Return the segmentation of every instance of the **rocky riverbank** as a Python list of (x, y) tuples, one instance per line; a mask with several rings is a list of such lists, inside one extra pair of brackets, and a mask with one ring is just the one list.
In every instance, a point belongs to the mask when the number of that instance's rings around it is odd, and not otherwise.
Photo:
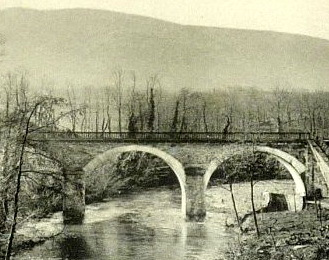
[(308, 205), (306, 209), (300, 212), (275, 212), (260, 214), (258, 216), (259, 227), (261, 235), (258, 239), (255, 233), (255, 226), (252, 218), (250, 218), (242, 225), (245, 232), (241, 237), (239, 245), (231, 249), (227, 254), (228, 258), (236, 260), (259, 259), (306, 259), (310, 260), (329, 259), (329, 211), (325, 209), (317, 209), (312, 205)]

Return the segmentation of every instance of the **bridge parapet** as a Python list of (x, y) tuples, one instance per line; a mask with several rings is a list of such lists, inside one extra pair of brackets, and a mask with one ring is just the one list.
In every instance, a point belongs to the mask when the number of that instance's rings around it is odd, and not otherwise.
[[(321, 189), (324, 196), (328, 196), (329, 192), (329, 159), (327, 156), (315, 142), (310, 141), (309, 144), (314, 160), (315, 158), (315, 162), (316, 170), (321, 174), (317, 174), (317, 175), (312, 177), (315, 185), (319, 185)], [(319, 177), (322, 175), (322, 178)]]
[(329, 158), (329, 146), (327, 142), (323, 140), (320, 140), (315, 143), (321, 148), (325, 155)]
[(73, 141), (78, 142), (89, 141), (100, 142), (150, 142), (148, 143), (157, 142), (176, 142), (174, 143), (185, 142), (191, 143), (198, 142), (265, 142), (275, 142), (282, 141), (286, 142), (297, 141), (304, 141), (310, 139), (310, 134), (307, 132), (235, 132), (226, 133), (218, 132), (133, 132), (135, 133), (127, 132), (110, 132), (112, 133), (104, 132), (38, 132), (30, 136), (34, 140), (40, 140)]

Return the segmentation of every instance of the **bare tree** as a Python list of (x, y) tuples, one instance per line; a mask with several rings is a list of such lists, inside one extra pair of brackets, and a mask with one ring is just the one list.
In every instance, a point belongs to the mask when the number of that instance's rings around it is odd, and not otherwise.
[(172, 121), (171, 128), (171, 132), (176, 132), (177, 130), (178, 123), (179, 111), (179, 100), (176, 100), (175, 109)]
[(205, 100), (203, 103), (202, 110), (202, 114), (204, 127), (204, 131), (207, 132), (208, 132), (208, 127), (206, 114), (207, 108), (207, 104)]
[(243, 231), (242, 227), (241, 222), (237, 208), (236, 201), (234, 193), (233, 185), (238, 179), (238, 174), (241, 169), (242, 161), (242, 157), (238, 158), (237, 157), (237, 162), (233, 164), (227, 165), (225, 165), (225, 163), (221, 165), (222, 171), (225, 175), (223, 179), (221, 179), (221, 182), (226, 181), (224, 182), (229, 184), (229, 189), (225, 188), (225, 186), (221, 185), (222, 188), (230, 192), (232, 204), (236, 220), (239, 228), (241, 232)]
[(276, 87), (276, 88), (273, 92), (273, 99), (272, 103), (273, 103), (276, 114), (277, 130), (280, 134), (284, 130), (283, 125), (285, 124), (284, 119), (284, 111), (288, 112), (287, 111), (287, 109), (290, 113), (290, 109), (286, 108), (289, 107), (289, 101), (291, 93), (285, 89), (280, 87)]
[[(70, 84), (67, 89), (67, 98), (68, 104), (71, 110), (72, 111), (76, 111), (78, 106), (77, 101), (76, 95), (74, 89)], [(77, 113), (72, 113), (69, 118), (70, 118), (71, 125), (71, 129), (72, 133), (75, 133), (76, 129), (77, 121), (78, 116)]]
[(116, 107), (118, 115), (118, 129), (121, 134), (122, 130), (122, 118), (123, 102), (124, 82), (124, 71), (122, 70), (118, 70), (113, 73), (114, 83), (114, 89), (112, 97)]
[(19, 213), (19, 196), (21, 185), (22, 169), (24, 161), (23, 161), (28, 134), (29, 134), (31, 119), (36, 110), (42, 103), (42, 101), (39, 101), (35, 103), (35, 104), (31, 109), (31, 111), (24, 111), (25, 116), (21, 118), (22, 121), (18, 123), (23, 127), (23, 134), (22, 138), (23, 138), (19, 155), (16, 184), (16, 189), (14, 197), (14, 212), (10, 233), (10, 237), (9, 235), (5, 259), (10, 260), (11, 256), (13, 242), (16, 230), (18, 211)]
[(155, 112), (155, 108), (154, 93), (154, 89), (155, 88), (151, 87), (150, 92), (149, 103), (148, 120), (147, 122), (148, 130), (152, 132), (154, 131)]
[(148, 130), (152, 132), (154, 131), (155, 115), (155, 93), (155, 88), (159, 81), (158, 76), (156, 75), (152, 76), (147, 80), (147, 95), (148, 109), (147, 122), (147, 126)]
[(252, 210), (254, 221), (257, 237), (260, 237), (260, 233), (258, 223), (255, 205), (254, 196), (254, 186), (257, 182), (255, 181), (255, 177), (257, 173), (254, 171), (259, 170), (261, 170), (262, 167), (258, 166), (261, 168), (256, 169), (255, 164), (256, 166), (256, 162), (255, 147), (253, 142), (252, 159), (252, 164), (248, 164), (247, 173), (249, 175), (250, 181), (250, 193)]
[[(19, 203), (22, 175), (24, 171), (26, 149), (28, 144), (28, 135), (48, 127), (58, 120), (53, 120), (52, 116), (53, 114), (52, 108), (56, 104), (62, 103), (62, 99), (59, 99), (46, 96), (42, 96), (34, 98), (28, 98), (26, 91), (21, 90), (19, 101), (19, 107), (20, 109), (12, 111), (6, 121), (2, 123), (3, 127), (8, 128), (8, 127), (13, 128), (16, 130), (11, 132), (12, 138), (8, 139), (7, 142), (14, 142), (14, 145), (7, 149), (13, 149), (16, 155), (13, 160), (4, 162), (5, 163), (10, 164), (4, 167), (9, 167), (10, 171), (9, 179), (12, 185), (15, 185), (13, 197), (13, 215), (11, 218), (11, 226), (8, 241), (5, 259), (8, 260), (11, 258), (12, 247), (15, 235), (19, 210)], [(44, 120), (42, 121), (42, 125), (39, 124), (40, 120), (34, 116), (37, 111), (44, 113), (43, 118), (49, 118), (48, 123)], [(50, 116), (47, 115), (49, 112)]]
[(156, 104), (157, 122), (157, 130), (158, 132), (161, 131), (162, 127), (162, 103), (164, 98), (163, 95), (162, 84), (161, 86), (160, 81), (158, 81), (158, 86), (156, 94)]
[(182, 89), (180, 93), (181, 105), (182, 112), (180, 128), (180, 132), (185, 132), (188, 126), (187, 111), (188, 113), (188, 98), (190, 94), (190, 92), (186, 89)]
[(112, 119), (110, 110), (111, 100), (111, 89), (108, 85), (105, 89), (105, 108), (107, 120), (107, 132), (110, 133), (111, 133), (111, 123)]

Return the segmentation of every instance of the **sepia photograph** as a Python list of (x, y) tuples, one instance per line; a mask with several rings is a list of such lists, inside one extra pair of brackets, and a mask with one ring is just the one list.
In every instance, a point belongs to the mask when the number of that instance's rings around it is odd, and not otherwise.
[(21, 0), (0, 0), (0, 259), (9, 260), (301, 260), (329, 260), (329, 0)]

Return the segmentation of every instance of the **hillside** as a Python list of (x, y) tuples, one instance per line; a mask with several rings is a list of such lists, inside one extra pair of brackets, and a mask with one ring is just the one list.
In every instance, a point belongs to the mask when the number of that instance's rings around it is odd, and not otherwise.
[(189, 26), (185, 26), (149, 18), (106, 11), (81, 9), (42, 11), (23, 9), (5, 9), (0, 12), (0, 34), (5, 37), (5, 56), (0, 64), (0, 72), (21, 68), (28, 70), (31, 78), (41, 76), (63, 86), (69, 82), (79, 85), (100, 85), (107, 84), (113, 70), (120, 68), (127, 70), (135, 70), (140, 79), (154, 73), (158, 73), (167, 89), (187, 88), (210, 89), (233, 85), (246, 86), (255, 86), (268, 89), (279, 85), (286, 87), (308, 89), (323, 88), (329, 90), (329, 41), (305, 36), (271, 32)]

